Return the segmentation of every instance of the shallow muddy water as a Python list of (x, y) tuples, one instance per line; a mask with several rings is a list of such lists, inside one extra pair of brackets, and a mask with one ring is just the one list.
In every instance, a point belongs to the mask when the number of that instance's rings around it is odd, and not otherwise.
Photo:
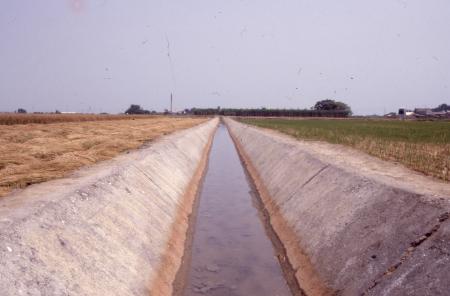
[(208, 167), (200, 194), (200, 198), (196, 217), (193, 227), (192, 247), (186, 275), (186, 282), (184, 292), (184, 296), (197, 295), (291, 295), (289, 288), (285, 280), (272, 243), (267, 234), (248, 181), (235, 147), (225, 127), (221, 124), (216, 133), (210, 155)]

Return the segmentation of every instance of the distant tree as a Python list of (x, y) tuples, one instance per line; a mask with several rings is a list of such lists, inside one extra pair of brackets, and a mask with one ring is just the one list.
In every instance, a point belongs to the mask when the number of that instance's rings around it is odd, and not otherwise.
[(55, 110), (55, 114), (61, 114), (61, 111), (57, 110)]
[(441, 104), (437, 107), (431, 110), (435, 112), (450, 111), (450, 105), (448, 105), (444, 103), (445, 104)]
[(352, 114), (351, 108), (346, 104), (342, 102), (328, 99), (325, 100), (317, 101), (313, 108), (313, 110), (324, 111), (348, 111), (348, 115)]
[(150, 111), (146, 110), (145, 110), (139, 105), (131, 104), (129, 108), (125, 111), (125, 114), (150, 114)]
[(21, 113), (24, 114), (28, 112), (24, 109), (23, 108), (19, 108), (17, 111), (17, 113)]

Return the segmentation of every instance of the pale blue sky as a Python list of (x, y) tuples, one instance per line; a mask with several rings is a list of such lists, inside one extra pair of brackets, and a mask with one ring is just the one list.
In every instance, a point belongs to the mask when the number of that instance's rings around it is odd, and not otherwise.
[(432, 107), (445, 102), (450, 104), (450, 0), (399, 0), (285, 1), (247, 0), (237, 1), (195, 0), (191, 1), (45, 0), (3, 0), (0, 14), (0, 111), (11, 111), (21, 106), (29, 111), (43, 111), (120, 112), (133, 102), (149, 109), (162, 110), (169, 107), (170, 92), (174, 92), (174, 106), (176, 110), (193, 107), (249, 107), (310, 108), (316, 100), (328, 98), (341, 100), (349, 104), (357, 115), (395, 111), (400, 107)]

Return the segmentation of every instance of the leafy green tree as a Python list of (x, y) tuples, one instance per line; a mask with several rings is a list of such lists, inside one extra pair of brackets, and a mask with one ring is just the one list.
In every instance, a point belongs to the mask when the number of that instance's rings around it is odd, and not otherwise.
[(317, 101), (313, 108), (313, 110), (324, 111), (347, 111), (349, 116), (350, 115), (352, 114), (351, 108), (346, 104), (342, 102), (328, 99), (325, 100)]

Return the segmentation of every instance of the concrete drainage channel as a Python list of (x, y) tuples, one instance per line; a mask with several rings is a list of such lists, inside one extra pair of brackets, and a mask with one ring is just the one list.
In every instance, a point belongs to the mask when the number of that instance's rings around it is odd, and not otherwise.
[(302, 295), (447, 295), (450, 290), (450, 186), (420, 176), (406, 177), (410, 174), (375, 160), (367, 160), (335, 151), (328, 154), (314, 146), (225, 118), (225, 122), (246, 169), (242, 165), (225, 126), (220, 126), (216, 134), (207, 169), (209, 150), (219, 121), (217, 117), (202, 125), (166, 136), (149, 147), (76, 173), (71, 177), (34, 186), (0, 201), (0, 290), (3, 295)]
[[(204, 182), (199, 195), (199, 203), (193, 223), (192, 241), (185, 250), (185, 265), (182, 269), (177, 284), (181, 286), (177, 294), (186, 296), (205, 295), (292, 295), (290, 289), (299, 296), (299, 290), (295, 282), (291, 282), (289, 287), (284, 277), (282, 268), (277, 259), (286, 257), (279, 243), (274, 247), (269, 237), (271, 230), (260, 211), (258, 198), (252, 189), (233, 143), (225, 126), (221, 125), (216, 133)], [(289, 278), (289, 267), (284, 261), (284, 269)]]

